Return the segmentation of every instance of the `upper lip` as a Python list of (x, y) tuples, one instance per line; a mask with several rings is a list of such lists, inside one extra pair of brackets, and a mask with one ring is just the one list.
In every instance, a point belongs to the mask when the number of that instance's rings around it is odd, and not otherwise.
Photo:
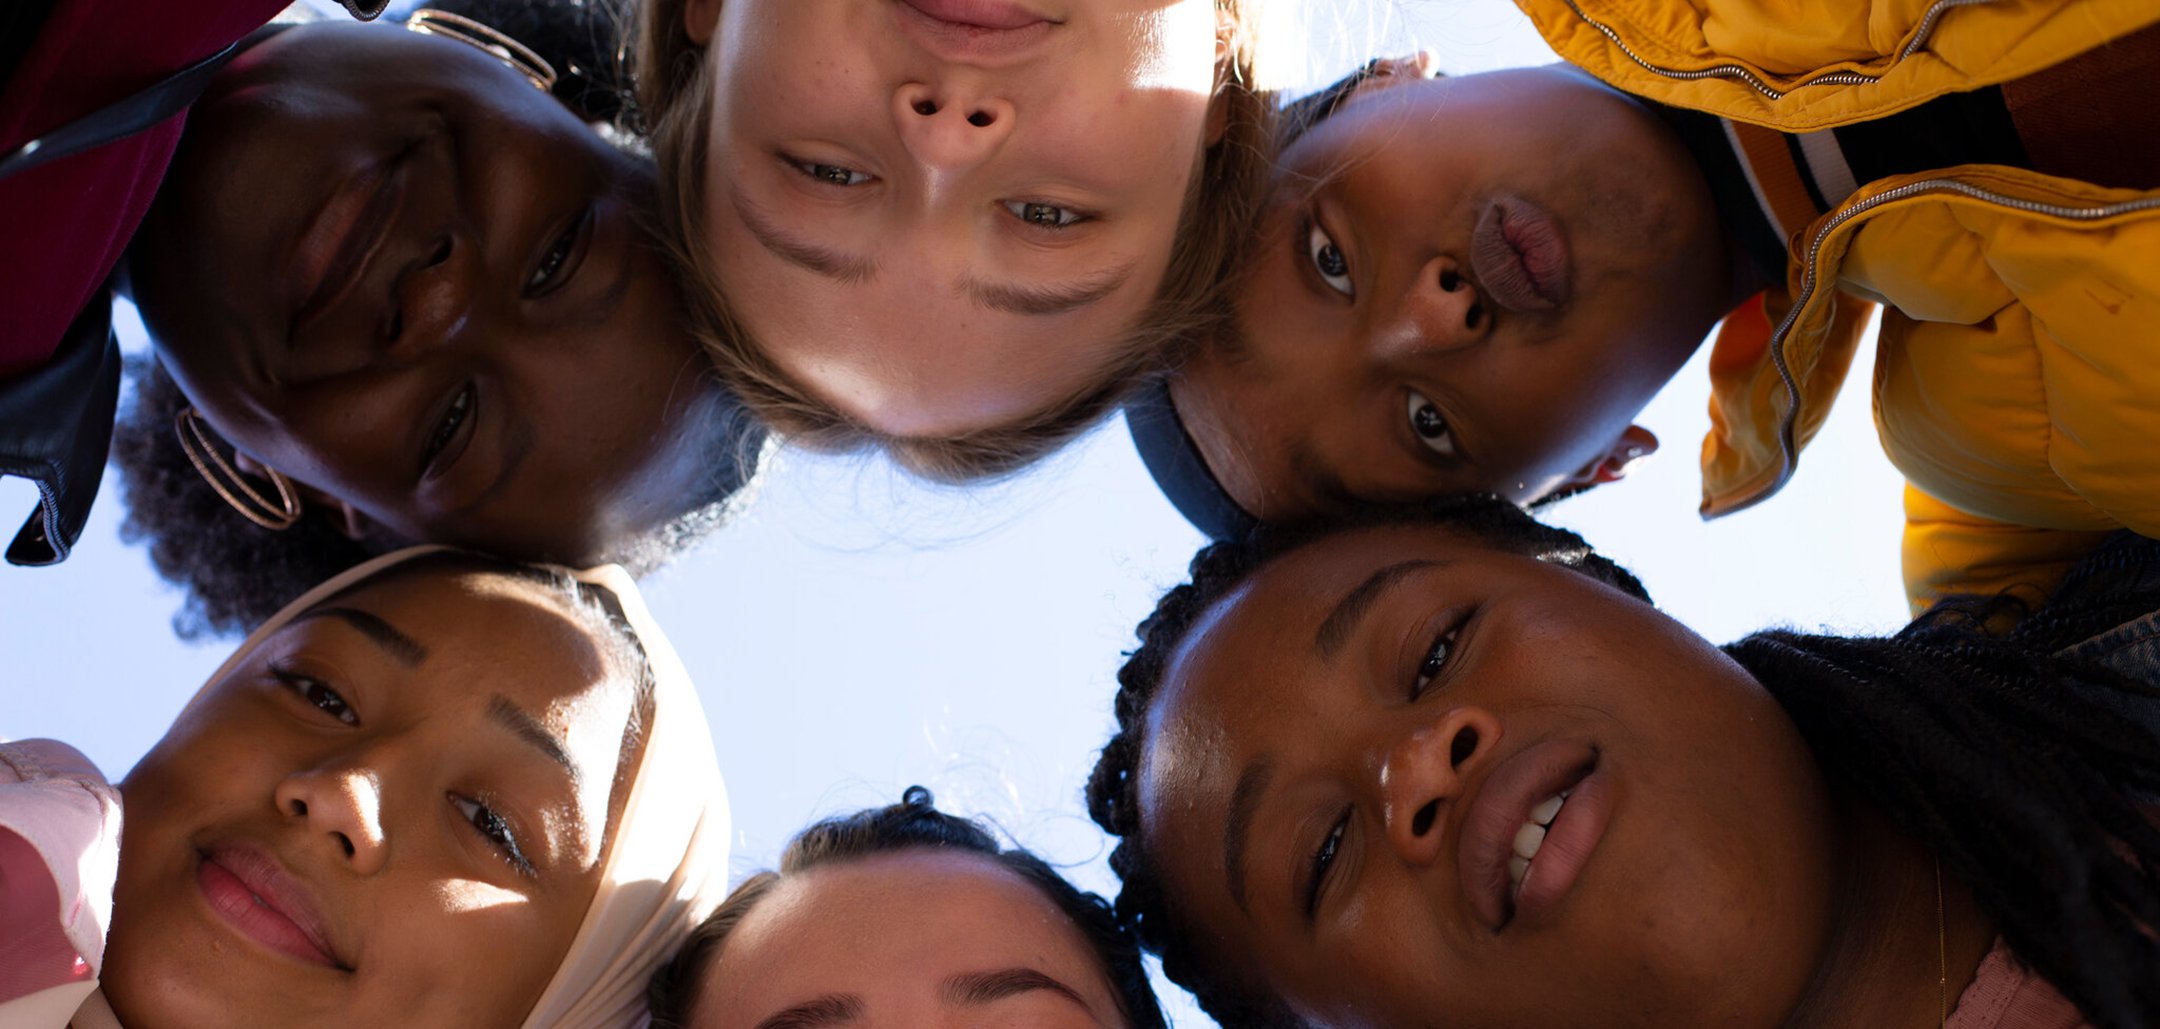
[(302, 299), (294, 311), (289, 339), (326, 311), (363, 279), (369, 262), (388, 237), (405, 194), (402, 153), (373, 163), (357, 172), (338, 189), (303, 230), (295, 248), (294, 266), (299, 277), (298, 291)]
[(1598, 763), (1598, 750), (1583, 740), (1547, 740), (1529, 745), (1500, 761), (1487, 775), (1462, 818), (1458, 839), (1460, 884), (1474, 914), (1487, 929), (1498, 931), (1513, 917), (1506, 863), (1513, 850), (1513, 838), (1536, 804), (1583, 780)]
[(901, 31), (938, 58), (957, 63), (1001, 62), (1017, 58), (1034, 47), (1059, 22), (1033, 13), (1020, 6), (1000, 0), (896, 0), (896, 20)]
[[(1565, 248), (1550, 217), (1525, 201), (1509, 198), (1487, 204), (1472, 231), (1471, 262), (1481, 292), (1499, 306), (1518, 313), (1556, 309), (1565, 298)], [(1542, 254), (1558, 267), (1539, 267), (1533, 259)]]
[(334, 942), (326, 920), (312, 893), (304, 883), (294, 876), (268, 851), (247, 843), (223, 843), (204, 851), (204, 859), (216, 863), (237, 878), (267, 906), (292, 922), (337, 967), (347, 969), (351, 966)]

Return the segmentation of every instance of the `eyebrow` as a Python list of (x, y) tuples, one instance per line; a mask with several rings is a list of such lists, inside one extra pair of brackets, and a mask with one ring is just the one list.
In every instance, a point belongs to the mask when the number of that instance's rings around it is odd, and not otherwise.
[(1403, 561), (1381, 568), (1342, 597), (1317, 628), (1314, 645), (1316, 652), (1325, 660), (1332, 660), (1355, 628), (1385, 592), (1414, 572), (1446, 563), (1423, 559)]
[(1247, 896), (1245, 858), (1251, 825), (1257, 811), (1258, 803), (1272, 779), (1275, 769), (1272, 760), (1261, 759), (1249, 766), (1241, 775), (1233, 791), (1223, 837), (1224, 859), (1229, 888), (1240, 910), (1250, 914)]
[(1058, 979), (1043, 972), (1028, 967), (1014, 967), (998, 970), (957, 974), (944, 981), (940, 991), (949, 1003), (964, 1006), (979, 1006), (1029, 992), (1046, 991), (1068, 999), (1093, 1015), (1093, 1009), (1077, 992)]
[(862, 1017), (864, 1005), (860, 997), (852, 994), (828, 994), (804, 1003), (792, 1006), (774, 1014), (757, 1023), (755, 1029), (808, 1029), (852, 1022)]
[(505, 728), (565, 770), (574, 785), (580, 780), (580, 774), (562, 742), (545, 728), (537, 719), (501, 694), (494, 694), (489, 703), (487, 713), (490, 720)]
[[(1051, 286), (998, 282), (969, 278), (961, 282), (962, 291), (977, 303), (988, 308), (1027, 316), (1046, 316), (1067, 313), (1096, 303), (1119, 291), (1129, 279), (1135, 266), (1128, 264), (1071, 284)], [(737, 214), (759, 244), (791, 264), (847, 284), (858, 284), (874, 278), (878, 269), (875, 260), (847, 254), (795, 236), (768, 219), (756, 205), (737, 192), (732, 198)]]
[(1133, 268), (1130, 264), (1069, 285), (1043, 286), (988, 282), (971, 278), (962, 281), (962, 289), (979, 304), (998, 310), (1022, 315), (1045, 316), (1065, 313), (1094, 304), (1117, 292), (1129, 278)]
[(292, 620), (294, 624), (325, 617), (338, 619), (359, 632), (376, 644), (398, 663), (408, 668), (416, 667), (427, 659), (429, 652), (427, 648), (380, 617), (366, 611), (345, 607), (325, 607), (306, 612)]
[(877, 263), (867, 258), (846, 254), (794, 236), (767, 219), (755, 205), (739, 192), (731, 197), (738, 216), (760, 245), (790, 263), (832, 279), (851, 284), (866, 282), (877, 273)]

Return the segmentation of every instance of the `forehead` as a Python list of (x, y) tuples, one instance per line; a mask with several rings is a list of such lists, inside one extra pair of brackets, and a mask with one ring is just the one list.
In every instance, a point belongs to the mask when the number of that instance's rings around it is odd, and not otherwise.
[(1040, 890), (984, 855), (919, 848), (822, 866), (788, 876), (761, 900), (725, 942), (720, 958), (709, 966), (699, 994), (701, 1010), (741, 1012), (756, 1018), (826, 993), (931, 992), (953, 974), (1017, 967), (1035, 967), (1065, 981), (1096, 1004), (1108, 987), (1092, 949), (1076, 925)]

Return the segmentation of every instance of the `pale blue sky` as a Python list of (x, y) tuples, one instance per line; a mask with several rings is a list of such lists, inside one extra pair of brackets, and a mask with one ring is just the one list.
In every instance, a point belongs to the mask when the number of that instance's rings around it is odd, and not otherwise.
[[(741, 521), (647, 584), (648, 599), (696, 678), (705, 701), (733, 805), (736, 874), (770, 864), (789, 835), (814, 818), (892, 801), (910, 783), (932, 786), (946, 810), (985, 815), (1095, 889), (1114, 892), (1103, 840), (1081, 810), (1078, 792), (1111, 725), (1108, 704), (1121, 654), (1160, 591), (1178, 582), (1199, 538), (1155, 492), (1118, 421), (1018, 481), (976, 492), (920, 487), (873, 458), (825, 459), (783, 452)], [(1863, 352), (1853, 381), (1786, 492), (1763, 506), (1707, 526), (1698, 519), (1694, 454), (1705, 427), (1706, 374), (1698, 357), (1644, 416), (1666, 448), (1622, 484), (1561, 504), (1554, 516), (1635, 570), (1667, 610), (1717, 642), (1769, 624), (1888, 630), (1904, 621), (1897, 575), (1898, 481), (1874, 439)], [(55, 569), (0, 568), (0, 737), (52, 736), (74, 743), (117, 778), (151, 743), (232, 644), (183, 645), (168, 630), (177, 595), (153, 576), (142, 551), (117, 540), (120, 495), (113, 475), (75, 557)], [(1404, 52), (1411, 37), (1437, 50), (1451, 73), (1551, 60), (1511, 6), (1489, 0), (1327, 0), (1318, 57), (1303, 77), (1319, 82), (1375, 53)], [(11, 534), (35, 496), (20, 479), (0, 482), (0, 517)], [(1168, 998), (1181, 1024), (1206, 1025), (1181, 995)], [(1383, 33), (1379, 46), (1344, 44)]]

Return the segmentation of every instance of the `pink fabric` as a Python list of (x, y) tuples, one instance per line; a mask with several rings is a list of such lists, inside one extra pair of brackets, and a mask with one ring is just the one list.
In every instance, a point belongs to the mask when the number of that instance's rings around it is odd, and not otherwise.
[(2000, 938), (1982, 962), (1972, 982), (1964, 990), (1944, 1029), (2090, 1029), (2078, 1009), (2035, 973), (2021, 966)]
[(118, 794), (82, 754), (50, 739), (0, 744), (0, 1015), (16, 1010), (8, 1005), (56, 988), (76, 985), (87, 994), (100, 964), (117, 863), (120, 811)]
[[(0, 319), (0, 378), (40, 365), (51, 356), (67, 326), (110, 273), (144, 215), (177, 145), (183, 114), (155, 128), (98, 149), (0, 179)], [(0, 94), (0, 153), (128, 96), (238, 40), (276, 15), (286, 0), (59, 0), (23, 61)]]

